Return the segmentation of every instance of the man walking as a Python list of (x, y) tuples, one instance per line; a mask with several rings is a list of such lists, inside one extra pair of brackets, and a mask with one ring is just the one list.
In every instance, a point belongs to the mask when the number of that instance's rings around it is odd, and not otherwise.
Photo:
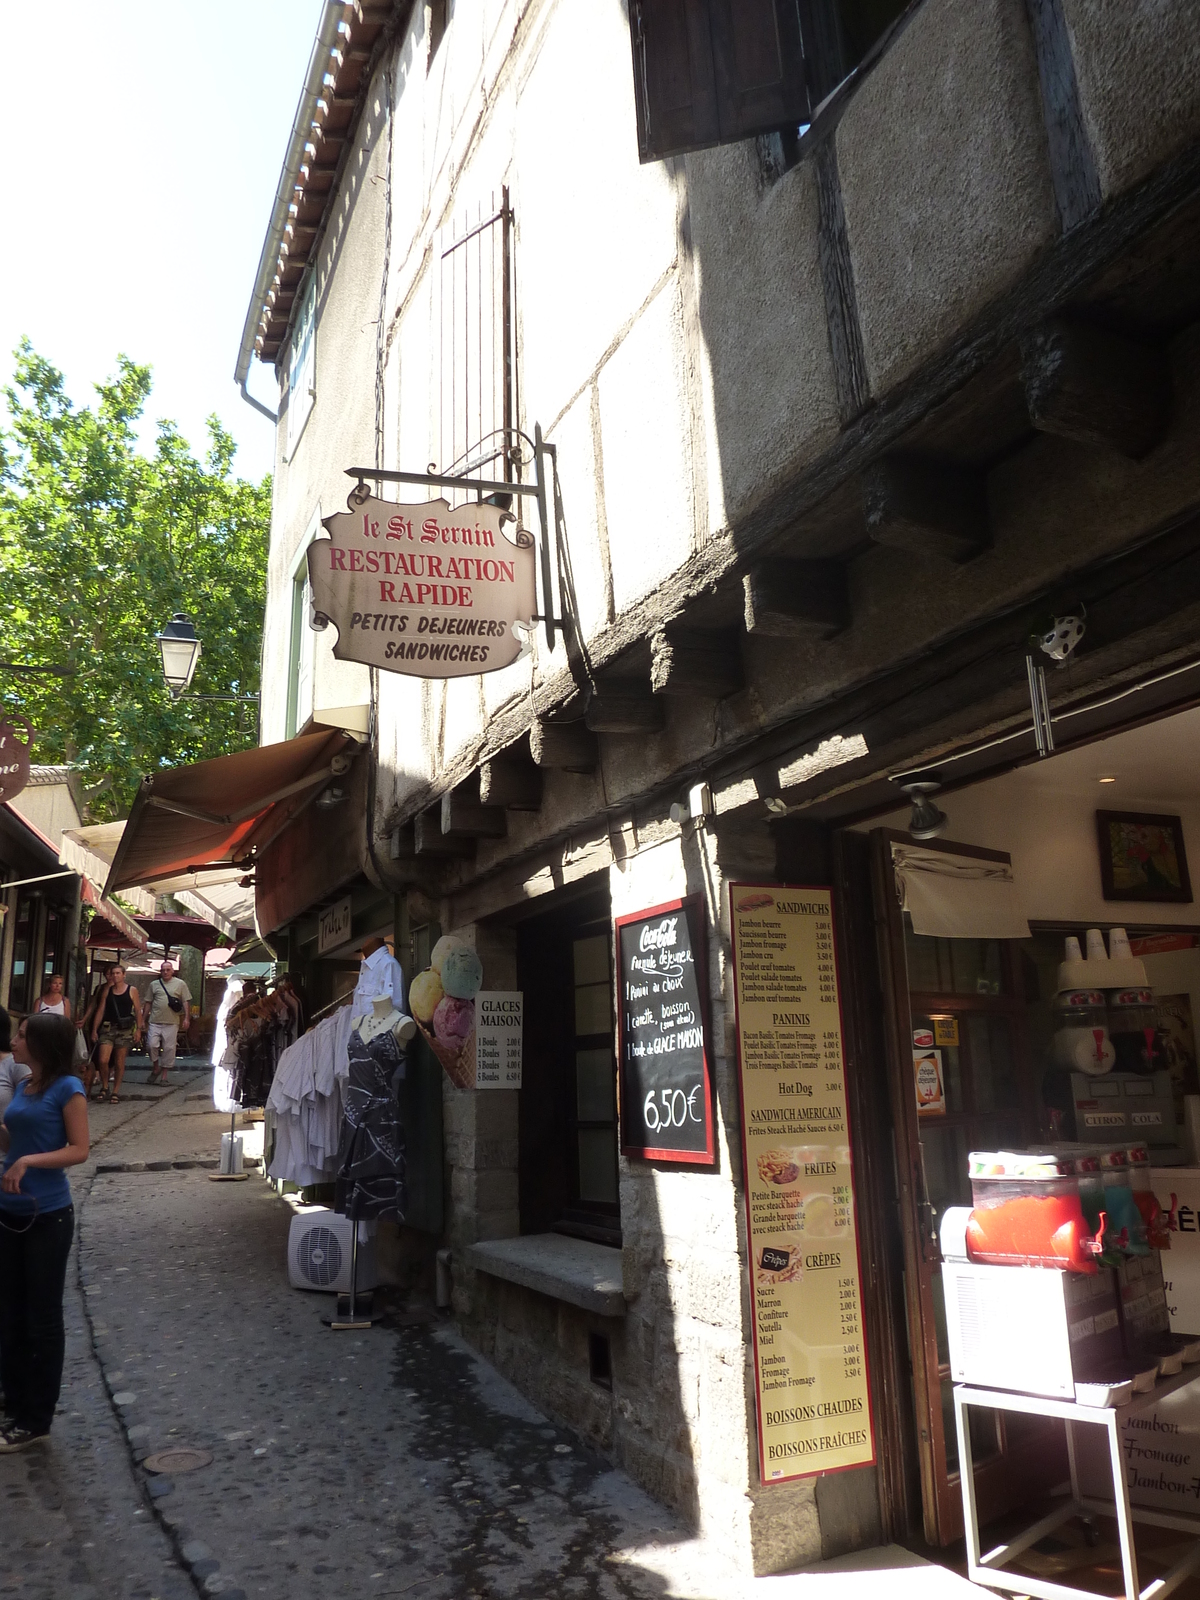
[(185, 981), (174, 975), (174, 965), (168, 960), (163, 960), (158, 977), (150, 981), (143, 1019), (147, 1024), (147, 1047), (151, 1066), (150, 1083), (167, 1086), (169, 1072), (175, 1063), (178, 1034), (181, 1029), (186, 1033), (190, 1023), (191, 993)]

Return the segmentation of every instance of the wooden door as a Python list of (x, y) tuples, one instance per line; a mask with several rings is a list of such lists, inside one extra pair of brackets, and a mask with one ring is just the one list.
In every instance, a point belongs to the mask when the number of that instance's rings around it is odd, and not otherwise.
[[(893, 1110), (906, 1269), (906, 1298), (926, 1541), (940, 1547), (962, 1536), (963, 1526), (938, 1240), (941, 1218), (946, 1207), (971, 1204), (967, 1157), (970, 1150), (1020, 1147), (1038, 1137), (1037, 1073), (1029, 1059), (1024, 1026), (1025, 1001), (1019, 946), (997, 940), (919, 938), (899, 908), (889, 846), (894, 838), (911, 845), (909, 837), (880, 830), (875, 833), (876, 894), (882, 934)], [(1068, 1474), (1062, 1424), (974, 1409), (971, 1415), (976, 1497), (981, 1524), (1048, 1490)], [(945, 1089), (945, 1110), (927, 1114), (918, 1111), (913, 1056), (915, 1029), (938, 1036)], [(1002, 853), (937, 842), (922, 847), (1007, 863)]]

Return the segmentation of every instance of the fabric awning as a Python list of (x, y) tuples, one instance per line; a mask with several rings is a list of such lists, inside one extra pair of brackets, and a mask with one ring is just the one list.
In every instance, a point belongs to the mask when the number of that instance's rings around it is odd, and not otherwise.
[[(99, 886), (105, 883), (125, 826), (123, 821), (91, 825), (72, 830), (65, 830), (60, 841), (59, 860)], [(135, 886), (128, 886), (122, 896), (137, 914), (153, 915), (156, 909), (155, 896)]]
[(1024, 917), (1011, 865), (1008, 861), (892, 843), (893, 864), (902, 908), (910, 913), (915, 934), (945, 938), (1018, 939), (1029, 938), (1028, 920)]
[(216, 928), (206, 920), (169, 913), (164, 913), (149, 917), (138, 917), (137, 922), (151, 943), (162, 945), (166, 948), (182, 945), (187, 945), (203, 952), (212, 947), (220, 936)]
[(114, 857), (106, 885), (108, 895), (129, 885), (155, 886), (170, 878), (247, 863), (253, 851), (278, 833), (324, 784), (345, 770), (341, 763), (357, 743), (339, 730), (322, 730), (287, 741), (189, 765), (163, 769), (143, 779)]
[[(230, 867), (201, 873), (190, 873), (156, 883), (154, 893), (133, 885), (121, 890), (122, 897), (137, 914), (151, 916), (156, 913), (157, 895), (172, 895), (189, 911), (211, 923), (233, 940), (239, 928), (253, 925), (255, 904), (253, 887), (243, 887), (240, 881), (245, 875), (243, 869)], [(125, 828), (124, 821), (93, 825), (64, 833), (60, 857), (64, 863), (90, 875), (99, 884), (106, 880)]]
[(243, 886), (242, 880), (245, 876), (243, 869), (233, 868), (227, 873), (195, 874), (165, 881), (157, 886), (159, 893), (172, 895), (183, 907), (212, 924), (232, 940), (237, 940), (239, 929), (254, 927), (255, 905), (254, 885)]
[(133, 951), (144, 952), (147, 945), (135, 943), (121, 928), (116, 926), (102, 914), (98, 914), (92, 919), (85, 942), (85, 948), (124, 951)]
[(57, 854), (55, 845), (38, 827), (7, 802), (0, 801), (0, 844), (9, 846), (0, 858), (8, 870), (5, 875), (11, 882), (13, 877), (23, 877), (46, 872), (56, 860)]
[[(58, 863), (69, 870), (60, 875), (64, 880), (79, 879), (79, 898), (98, 914), (93, 920), (93, 927), (103, 918), (103, 928), (112, 936), (103, 947), (145, 950), (146, 937), (119, 905), (105, 899), (99, 886), (107, 874), (107, 862), (89, 855), (86, 863), (78, 857), (88, 852), (67, 848), (67, 836), (64, 832), (57, 855)], [(26, 833), (34, 838), (52, 860), (55, 847), (52, 840), (27, 819), (17, 817)]]
[[(87, 875), (82, 875), (81, 897), (96, 913), (89, 928), (88, 944), (94, 947), (108, 948), (115, 947), (145, 951), (149, 942), (145, 933), (116, 903), (105, 898)], [(102, 933), (105, 937), (92, 937)]]

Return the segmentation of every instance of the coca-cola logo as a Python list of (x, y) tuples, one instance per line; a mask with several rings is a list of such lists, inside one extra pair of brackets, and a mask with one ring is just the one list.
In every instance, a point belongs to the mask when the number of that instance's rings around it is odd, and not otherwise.
[(678, 917), (664, 918), (656, 927), (647, 926), (642, 929), (638, 946), (642, 952), (654, 949), (667, 949), (676, 946)]
[[(15, 713), (10, 715), (10, 719), (0, 721), (0, 803), (9, 800), (21, 792), (29, 782), (30, 754), (34, 738), (33, 728), (26, 719)], [(14, 722), (23, 726), (25, 736), (23, 741)]]

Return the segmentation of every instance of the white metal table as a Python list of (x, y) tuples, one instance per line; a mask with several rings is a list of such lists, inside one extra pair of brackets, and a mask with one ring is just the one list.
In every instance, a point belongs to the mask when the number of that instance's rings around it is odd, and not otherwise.
[[(1189, 1574), (1200, 1567), (1200, 1516), (1131, 1506), (1121, 1455), (1120, 1419), (1149, 1408), (1173, 1392), (1200, 1379), (1200, 1367), (1193, 1366), (1156, 1384), (1152, 1391), (1135, 1396), (1130, 1403), (1119, 1408), (1088, 1407), (1075, 1402), (959, 1384), (953, 1388), (969, 1577), (972, 1582), (1044, 1600), (1096, 1600), (1095, 1592), (1005, 1571), (1005, 1567), (1044, 1536), (1075, 1516), (1113, 1515), (1117, 1523), (1126, 1600), (1164, 1600)], [(1071, 1497), (1013, 1539), (981, 1555), (974, 1487), (974, 1469), (967, 1412), (969, 1406), (1061, 1419), (1066, 1423)], [(1140, 1589), (1133, 1533), (1134, 1521), (1192, 1534), (1198, 1542), (1162, 1576)], [(1082, 1423), (1106, 1429), (1114, 1490), (1113, 1501), (1090, 1498), (1080, 1493), (1074, 1428)]]

